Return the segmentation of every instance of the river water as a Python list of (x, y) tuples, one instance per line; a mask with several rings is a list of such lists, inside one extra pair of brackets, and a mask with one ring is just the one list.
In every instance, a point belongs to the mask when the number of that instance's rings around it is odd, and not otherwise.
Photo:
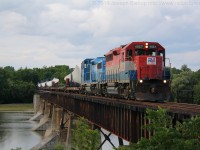
[(34, 146), (40, 142), (42, 138), (42, 136), (40, 133), (33, 131), (31, 129), (37, 125), (37, 122), (28, 120), (34, 115), (33, 113), (25, 112), (0, 112), (0, 150), (9, 150), (13, 149), (20, 148), (23, 150), (29, 150)]

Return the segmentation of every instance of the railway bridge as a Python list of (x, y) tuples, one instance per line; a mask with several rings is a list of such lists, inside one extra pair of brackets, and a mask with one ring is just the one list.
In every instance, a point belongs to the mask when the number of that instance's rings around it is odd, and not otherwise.
[[(56, 107), (62, 108), (63, 111), (67, 112), (71, 112), (79, 116), (82, 116), (87, 119), (99, 129), (103, 128), (111, 132), (108, 135), (104, 134), (106, 140), (107, 140), (112, 144), (109, 138), (111, 133), (117, 135), (119, 138), (119, 144), (123, 145), (123, 139), (124, 139), (130, 142), (136, 142), (142, 137), (149, 137), (150, 135), (146, 129), (142, 128), (142, 126), (149, 123), (149, 120), (145, 119), (145, 114), (146, 108), (158, 109), (158, 107), (168, 109), (169, 114), (173, 116), (173, 120), (175, 123), (178, 119), (180, 121), (186, 118), (196, 115), (200, 115), (200, 105), (181, 103), (170, 102), (162, 103), (151, 102), (139, 101), (133, 101), (121, 99), (95, 96), (70, 93), (66, 93), (62, 91), (56, 90), (38, 90), (37, 95), (38, 93), (40, 97), (44, 102), (43, 109), (48, 108), (46, 107), (52, 105)], [(61, 117), (60, 125), (64, 125), (66, 121)], [(50, 110), (49, 112), (51, 115), (52, 113)], [(103, 145), (104, 141), (99, 148)]]

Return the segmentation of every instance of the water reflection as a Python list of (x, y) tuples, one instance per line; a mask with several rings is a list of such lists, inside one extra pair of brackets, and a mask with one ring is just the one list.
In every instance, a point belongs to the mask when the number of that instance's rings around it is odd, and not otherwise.
[(16, 112), (0, 112), (0, 150), (8, 150), (20, 147), (23, 149), (21, 150), (28, 150), (30, 149), (34, 146), (39, 143), (42, 138), (41, 134), (38, 133), (31, 130), (33, 127), (37, 125), (37, 122), (31, 121), (28, 120), (33, 116), (33, 113), (21, 112), (22, 113)]

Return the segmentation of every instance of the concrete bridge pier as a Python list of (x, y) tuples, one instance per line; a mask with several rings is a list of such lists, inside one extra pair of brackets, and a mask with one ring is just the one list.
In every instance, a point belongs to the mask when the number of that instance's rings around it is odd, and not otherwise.
[(52, 109), (53, 105), (52, 104), (47, 102), (43, 100), (42, 100), (40, 104), (41, 104), (40, 109), (41, 110), (42, 110), (41, 114), (43, 114), (39, 122), (38, 127), (37, 125), (34, 129), (33, 127), (33, 130), (38, 131), (44, 131), (48, 129), (51, 123), (51, 119), (50, 119), (52, 115)]
[[(41, 142), (32, 148), (32, 150), (37, 150), (46, 149), (51, 150), (55, 149), (56, 144), (59, 143), (63, 145), (68, 149), (70, 150), (71, 148), (71, 131), (73, 114), (72, 113), (61, 108), (55, 105), (53, 105), (49, 103), (45, 103), (45, 107), (44, 114), (43, 118), (41, 119), (37, 129), (35, 130), (43, 130), (45, 131), (44, 138)], [(47, 121), (48, 119), (49, 126), (45, 126), (45, 123), (44, 125), (45, 120)]]
[(53, 105), (51, 120), (51, 124), (47, 130), (46, 131), (44, 137), (46, 137), (50, 135), (54, 132), (55, 132), (59, 133), (60, 129), (60, 121), (61, 119), (62, 109), (58, 107), (54, 106)]
[(65, 127), (67, 128), (66, 143), (66, 148), (67, 150), (71, 150), (72, 146), (71, 142), (73, 141), (71, 140), (72, 134), (72, 127), (74, 119), (74, 114), (72, 112), (68, 111), (67, 110), (66, 116)]
[(32, 150), (39, 150), (46, 149), (51, 150), (55, 149), (55, 146), (58, 141), (59, 137), (60, 129), (60, 122), (62, 114), (62, 109), (56, 106), (49, 103), (45, 103), (45, 107), (44, 114), (43, 118), (41, 119), (37, 129), (34, 130), (41, 130), (45, 131), (44, 137), (42, 141), (32, 148)]
[(45, 105), (45, 101), (39, 97), (41, 96), (37, 94), (35, 94), (33, 98), (34, 110), (35, 115), (31, 118), (29, 119), (32, 121), (41, 121), (39, 120), (43, 117), (44, 113)]

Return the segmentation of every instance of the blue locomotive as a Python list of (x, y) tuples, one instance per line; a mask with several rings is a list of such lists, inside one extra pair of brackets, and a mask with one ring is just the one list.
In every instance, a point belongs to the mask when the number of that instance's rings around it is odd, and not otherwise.
[(105, 62), (105, 57), (98, 57), (94, 59), (86, 59), (82, 62), (81, 67), (81, 88), (83, 93), (91, 93), (97, 95), (102, 94), (101, 89), (103, 89), (99, 86), (105, 82), (105, 72), (106, 68), (105, 66), (106, 60)]

